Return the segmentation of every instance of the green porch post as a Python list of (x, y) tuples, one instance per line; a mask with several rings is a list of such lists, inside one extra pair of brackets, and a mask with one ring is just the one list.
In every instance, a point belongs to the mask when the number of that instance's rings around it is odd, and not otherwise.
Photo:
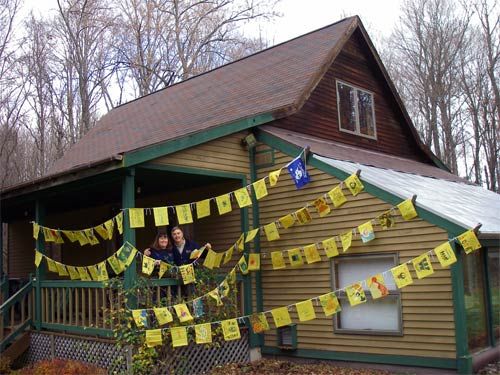
[[(135, 168), (128, 168), (126, 171), (122, 184), (122, 208), (135, 208)], [(123, 221), (123, 242), (127, 241), (134, 246), (136, 245), (135, 229), (130, 228), (129, 222), (129, 218), (127, 210), (124, 210)], [(136, 278), (136, 259), (134, 259), (124, 273), (124, 285), (125, 289), (131, 289), (135, 282)], [(128, 298), (128, 306), (131, 308), (136, 308), (137, 302), (133, 294), (132, 293)]]
[[(41, 318), (42, 307), (41, 288), (41, 281), (45, 278), (46, 272), (46, 263), (42, 261), (36, 269), (35, 299), (35, 326), (36, 330), (41, 330), (42, 319)], [(44, 225), (45, 219), (45, 206), (38, 198), (35, 205), (35, 221), (40, 225)], [(42, 253), (45, 253), (45, 248), (44, 243), (43, 234), (41, 231), (36, 242), (36, 249)]]

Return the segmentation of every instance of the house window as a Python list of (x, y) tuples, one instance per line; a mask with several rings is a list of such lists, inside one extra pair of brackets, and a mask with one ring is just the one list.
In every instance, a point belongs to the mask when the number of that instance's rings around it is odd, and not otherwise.
[(339, 124), (340, 130), (366, 137), (376, 139), (374, 104), (373, 94), (369, 92), (353, 86), (341, 81), (337, 81), (337, 101), (339, 116)]
[[(342, 311), (334, 316), (335, 333), (395, 335), (402, 335), (402, 318), (400, 294), (391, 276), (387, 273), (383, 275), (385, 284), (389, 291), (389, 295), (374, 300), (365, 281), (363, 287), (367, 298), (367, 302), (351, 307), (345, 292), (338, 293)], [(398, 264), (397, 256), (393, 254), (385, 254), (381, 255), (368, 255), (344, 256), (335, 258), (332, 263), (333, 275), (333, 289), (337, 290), (364, 280), (374, 275), (383, 273)]]

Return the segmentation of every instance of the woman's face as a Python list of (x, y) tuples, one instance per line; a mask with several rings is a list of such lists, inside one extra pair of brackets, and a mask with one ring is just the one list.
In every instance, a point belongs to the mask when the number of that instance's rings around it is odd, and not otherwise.
[(163, 249), (167, 248), (168, 244), (168, 236), (164, 235), (165, 236), (160, 236), (158, 239), (158, 243), (160, 248)]
[(176, 229), (172, 231), (172, 237), (175, 243), (177, 244), (181, 243), (184, 239), (183, 233), (182, 230), (178, 229)]

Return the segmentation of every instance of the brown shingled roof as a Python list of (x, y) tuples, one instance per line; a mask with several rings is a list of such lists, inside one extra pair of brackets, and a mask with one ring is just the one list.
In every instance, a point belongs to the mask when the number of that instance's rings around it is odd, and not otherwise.
[(276, 117), (284, 116), (287, 111), (296, 109), (316, 84), (322, 74), (345, 41), (360, 22), (357, 17), (350, 17), (331, 25), (228, 64), (203, 74), (199, 75), (113, 109), (99, 120), (96, 126), (92, 129), (59, 160), (53, 166), (48, 175), (61, 174), (74, 168), (159, 143), (175, 139), (243, 119), (266, 113), (274, 113)]

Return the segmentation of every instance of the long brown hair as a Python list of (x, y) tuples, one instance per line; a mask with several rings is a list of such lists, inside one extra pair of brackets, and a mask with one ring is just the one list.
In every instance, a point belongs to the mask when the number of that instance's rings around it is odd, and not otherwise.
[(162, 231), (158, 232), (153, 242), (150, 247), (154, 248), (155, 249), (160, 249), (159, 242), (159, 238), (162, 237), (166, 237), (168, 240), (168, 244), (166, 248), (166, 250), (171, 250), (172, 248), (172, 242), (173, 242), (166, 231)]

